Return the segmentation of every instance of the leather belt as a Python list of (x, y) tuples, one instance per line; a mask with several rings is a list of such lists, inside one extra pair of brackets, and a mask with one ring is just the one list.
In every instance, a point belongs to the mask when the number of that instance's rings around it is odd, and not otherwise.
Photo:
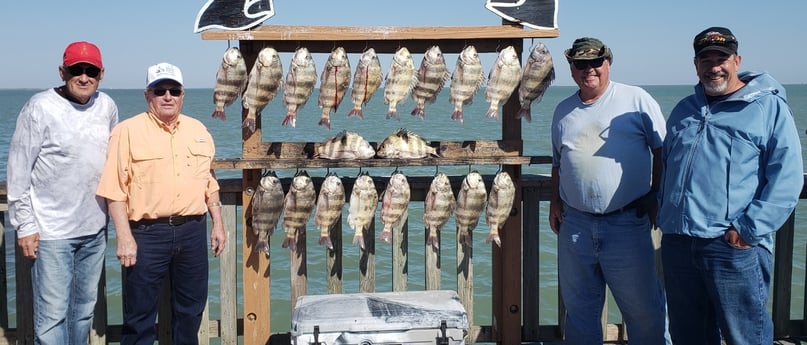
[(138, 221), (130, 221), (130, 227), (136, 228), (142, 225), (144, 226), (148, 226), (156, 224), (166, 224), (172, 226), (178, 226), (191, 221), (200, 221), (205, 215), (190, 215), (188, 216), (174, 216), (164, 217), (153, 219), (142, 219)]
[(585, 212), (590, 215), (596, 217), (605, 217), (621, 213), (627, 211), (636, 209), (640, 207), (642, 201), (642, 197), (634, 200), (622, 207), (612, 211), (604, 213), (591, 213)]

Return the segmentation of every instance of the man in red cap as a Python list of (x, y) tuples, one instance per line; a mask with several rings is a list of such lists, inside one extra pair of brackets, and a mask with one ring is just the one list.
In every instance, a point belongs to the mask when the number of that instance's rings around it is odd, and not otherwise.
[(20, 111), (9, 149), (7, 171), (10, 223), (16, 229), (17, 243), (24, 257), (33, 260), (32, 274), (35, 344), (87, 344), (95, 306), (106, 244), (107, 204), (95, 192), (104, 165), (109, 134), (118, 121), (118, 110), (114, 101), (107, 95), (97, 90), (104, 73), (101, 54), (97, 46), (88, 42), (73, 42), (66, 47), (58, 73), (65, 84), (38, 93), (31, 97)]

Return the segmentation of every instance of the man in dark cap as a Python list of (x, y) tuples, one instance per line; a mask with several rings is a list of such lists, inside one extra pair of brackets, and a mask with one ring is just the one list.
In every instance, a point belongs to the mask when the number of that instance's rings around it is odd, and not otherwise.
[(677, 344), (738, 344), (773, 344), (773, 324), (766, 307), (772, 272), (773, 233), (788, 219), (797, 203), (803, 182), (801, 146), (792, 114), (786, 100), (785, 89), (767, 73), (739, 72), (741, 60), (737, 38), (728, 28), (712, 26), (694, 37), (694, 64), (699, 81), (692, 94), (678, 103), (669, 116), (663, 150), (663, 177), (660, 191), (659, 226), (663, 229), (662, 253), (672, 339)]
[(555, 110), (552, 125), (552, 197), (550, 203), (549, 224), (558, 237), (559, 288), (566, 310), (565, 344), (602, 344), (603, 336), (600, 324), (606, 284), (611, 290), (625, 322), (631, 343), (642, 344), (669, 344), (665, 326), (665, 305), (663, 292), (655, 271), (654, 256), (651, 228), (655, 221), (655, 192), (660, 178), (660, 150), (665, 133), (664, 120), (659, 105), (649, 94), (640, 88), (610, 81), (610, 67), (614, 57), (610, 49), (597, 38), (584, 37), (575, 40), (571, 48), (565, 51), (571, 74), (580, 90), (558, 104)]
[(87, 344), (96, 301), (106, 245), (107, 208), (103, 199), (94, 195), (105, 160), (109, 133), (118, 121), (118, 111), (115, 101), (97, 89), (104, 75), (100, 49), (92, 43), (81, 41), (68, 44), (63, 54), (63, 62), (58, 69), (63, 85), (40, 92), (31, 97), (20, 112), (9, 149), (7, 172), (10, 222), (16, 230), (17, 243), (23, 256), (33, 260), (32, 271), (34, 327), (35, 344)]

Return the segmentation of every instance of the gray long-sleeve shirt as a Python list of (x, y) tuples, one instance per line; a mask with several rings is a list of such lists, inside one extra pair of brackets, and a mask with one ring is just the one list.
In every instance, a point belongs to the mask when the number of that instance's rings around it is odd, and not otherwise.
[(31, 97), (21, 110), (9, 148), (7, 170), (8, 198), (10, 222), (21, 238), (39, 232), (41, 240), (67, 239), (94, 234), (107, 225), (106, 202), (95, 195), (98, 182), (105, 162), (109, 133), (118, 121), (118, 111), (115, 102), (106, 94), (97, 91), (86, 105), (69, 102), (52, 88), (38, 93)]

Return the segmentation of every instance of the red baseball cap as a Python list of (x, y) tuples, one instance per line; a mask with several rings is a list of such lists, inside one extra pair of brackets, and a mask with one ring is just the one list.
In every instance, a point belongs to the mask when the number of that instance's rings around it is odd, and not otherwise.
[(103, 68), (100, 49), (94, 44), (84, 41), (70, 43), (65, 49), (63, 57), (63, 66), (71, 66), (78, 63), (87, 63), (95, 66), (99, 68)]

